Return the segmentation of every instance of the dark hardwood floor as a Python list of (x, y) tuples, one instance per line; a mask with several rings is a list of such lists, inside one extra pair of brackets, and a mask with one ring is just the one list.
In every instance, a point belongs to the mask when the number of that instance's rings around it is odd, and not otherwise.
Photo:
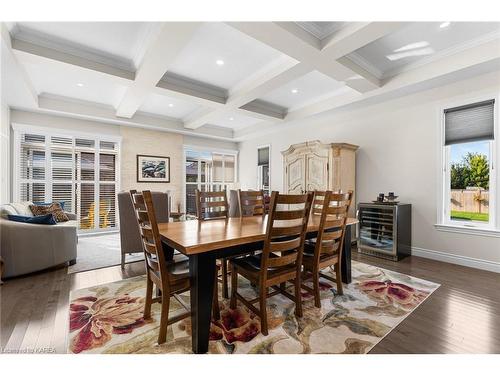
[[(428, 299), (376, 346), (372, 349), (371, 353), (500, 353), (500, 274), (493, 273), (416, 257), (407, 258), (397, 263), (353, 253), (353, 259), (442, 284)], [(131, 277), (145, 273), (143, 263), (131, 263), (122, 271), (119, 266), (68, 275), (65, 267), (51, 271), (8, 280), (0, 288), (0, 347), (5, 352), (15, 352), (19, 350), (49, 348), (58, 353), (66, 353), (66, 336), (68, 324), (69, 291)]]

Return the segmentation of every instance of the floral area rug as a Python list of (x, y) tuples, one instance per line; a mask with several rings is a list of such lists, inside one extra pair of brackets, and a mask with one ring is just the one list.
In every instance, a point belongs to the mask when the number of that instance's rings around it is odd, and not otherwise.
[[(338, 295), (334, 283), (321, 279), (321, 308), (314, 307), (313, 295), (303, 291), (304, 316), (298, 319), (294, 314), (294, 303), (280, 294), (267, 300), (269, 335), (265, 336), (260, 333), (260, 319), (242, 305), (233, 310), (229, 309), (229, 301), (219, 298), (222, 319), (212, 322), (210, 335), (209, 352), (226, 354), (237, 353), (367, 353), (393, 329), (438, 288), (438, 284), (354, 261), (352, 265), (353, 282), (344, 287), (344, 295)], [(191, 325), (189, 317), (168, 327), (167, 342), (161, 345), (157, 344), (160, 316), (158, 303), (153, 304), (152, 317), (145, 322), (142, 315), (145, 295), (145, 275), (116, 282), (74, 291), (70, 297), (70, 319), (68, 353), (191, 353)], [(239, 279), (239, 292), (247, 298), (257, 297), (257, 291), (244, 279)], [(177, 299), (171, 298), (170, 317), (185, 311)], [(189, 292), (179, 296), (189, 306)]]

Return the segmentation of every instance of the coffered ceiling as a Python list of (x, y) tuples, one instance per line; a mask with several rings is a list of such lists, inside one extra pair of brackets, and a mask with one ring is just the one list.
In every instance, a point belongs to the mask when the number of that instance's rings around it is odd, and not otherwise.
[(72, 23), (50, 22), (21, 22), (2, 24), (2, 93), (11, 107), (28, 110), (129, 125), (235, 141), (255, 136), (261, 129), (289, 123), (355, 103), (368, 104), (438, 85), (442, 77), (459, 79), (467, 74), (475, 74), (500, 69), (500, 23), (411, 22), (241, 22), (213, 23), (84, 22)]

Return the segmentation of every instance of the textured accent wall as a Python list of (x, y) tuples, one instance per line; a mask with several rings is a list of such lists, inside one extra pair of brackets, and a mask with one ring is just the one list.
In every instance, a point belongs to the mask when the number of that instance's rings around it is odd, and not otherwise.
[[(128, 190), (135, 189), (139, 191), (145, 190), (158, 191), (164, 192), (168, 190), (173, 193), (173, 210), (176, 211), (177, 204), (181, 202), (183, 187), (183, 136), (178, 134), (142, 129), (144, 128), (120, 127), (120, 133), (122, 137), (121, 154), (121, 190)], [(137, 183), (137, 162), (136, 158), (138, 154), (170, 157), (170, 183)]]

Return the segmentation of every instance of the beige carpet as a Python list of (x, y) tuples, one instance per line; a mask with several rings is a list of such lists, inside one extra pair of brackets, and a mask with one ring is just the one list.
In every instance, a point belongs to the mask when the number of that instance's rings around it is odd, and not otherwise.
[[(120, 237), (119, 233), (114, 233), (110, 234), (102, 234), (91, 236), (81, 236), (78, 238), (77, 251), (77, 260), (76, 264), (68, 267), (68, 273), (74, 273), (117, 265), (121, 264), (121, 260)], [(126, 263), (136, 262), (144, 260), (144, 256), (143, 253), (130, 254), (132, 255), (127, 254)]]
[[(212, 323), (209, 353), (367, 353), (438, 288), (438, 284), (358, 262), (353, 262), (353, 282), (344, 287), (344, 295), (340, 296), (336, 294), (335, 286), (331, 283), (322, 282), (322, 308), (315, 308), (310, 293), (303, 292), (304, 316), (298, 319), (294, 314), (294, 303), (279, 295), (268, 299), (269, 336), (263, 336), (260, 332), (260, 320), (241, 305), (235, 310), (229, 309), (228, 301), (219, 298), (221, 306), (221, 320)], [(142, 317), (145, 291), (145, 277), (137, 277), (76, 291), (71, 294), (68, 352), (73, 353), (191, 353), (191, 330), (189, 318), (168, 327), (167, 343), (160, 345), (156, 344), (159, 322), (159, 305), (155, 303), (151, 320), (144, 321)], [(248, 297), (256, 296), (256, 292), (249, 283), (240, 279), (240, 293)], [(184, 310), (179, 302), (171, 298), (171, 316)], [(189, 292), (180, 297), (189, 305)]]

